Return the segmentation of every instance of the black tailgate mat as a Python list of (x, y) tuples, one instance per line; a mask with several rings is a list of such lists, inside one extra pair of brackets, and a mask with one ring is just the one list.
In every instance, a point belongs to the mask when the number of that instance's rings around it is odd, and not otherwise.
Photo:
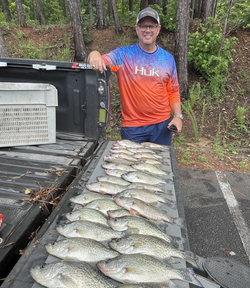
[[(87, 182), (97, 182), (96, 177), (99, 176), (105, 175), (105, 172), (101, 165), (104, 163), (103, 157), (111, 152), (110, 151), (113, 141), (106, 142), (103, 142), (93, 156), (92, 160), (85, 165), (84, 169), (71, 184), (67, 192), (52, 213), (39, 232), (37, 236), (32, 242), (2, 285), (1, 287), (9, 287), (13, 288), (26, 287), (38, 288), (42, 286), (34, 281), (29, 272), (32, 267), (57, 260), (59, 258), (49, 255), (45, 249), (44, 245), (62, 238), (58, 233), (55, 228), (58, 224), (66, 221), (65, 217), (62, 215), (68, 212), (71, 212), (74, 206), (69, 200), (72, 197), (87, 190), (85, 186)], [(172, 192), (171, 199), (177, 203), (177, 209), (172, 209), (160, 203), (160, 210), (166, 210), (169, 216), (174, 217), (180, 217), (185, 218), (182, 197), (179, 185), (179, 175), (175, 157), (174, 148), (168, 147), (165, 152), (160, 152), (165, 164), (160, 167), (167, 172), (172, 172), (172, 178), (162, 187)], [(168, 235), (179, 237), (183, 240), (183, 247), (185, 250), (189, 250), (189, 243), (186, 229), (183, 229), (175, 225), (169, 224), (162, 224), (161, 227)], [(179, 268), (186, 268), (186, 263), (182, 260), (173, 266)], [(179, 288), (193, 287), (190, 284), (178, 281)]]

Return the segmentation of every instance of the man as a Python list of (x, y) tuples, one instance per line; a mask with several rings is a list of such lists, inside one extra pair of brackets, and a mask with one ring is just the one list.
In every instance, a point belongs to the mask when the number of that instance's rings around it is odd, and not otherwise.
[[(89, 54), (88, 61), (94, 70), (102, 72), (106, 69), (106, 65), (110, 66), (111, 71), (116, 73), (120, 92), (122, 111), (122, 126), (121, 133), (122, 139), (128, 139), (139, 143), (144, 142), (151, 142), (166, 145), (171, 145), (171, 132), (170, 127), (176, 127), (177, 132), (181, 132), (182, 126), (182, 120), (180, 95), (175, 62), (173, 56), (168, 52), (157, 45), (156, 40), (161, 27), (158, 13), (153, 9), (148, 7), (139, 12), (135, 27), (138, 37), (140, 43), (127, 47), (120, 47), (103, 56), (97, 51), (93, 51)], [(169, 118), (172, 110), (174, 115), (173, 119)]]

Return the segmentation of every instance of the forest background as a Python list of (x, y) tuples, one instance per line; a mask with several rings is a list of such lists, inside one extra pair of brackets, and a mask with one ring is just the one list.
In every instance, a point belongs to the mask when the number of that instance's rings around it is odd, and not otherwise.
[[(182, 99), (182, 106), (184, 117), (182, 133), (173, 135), (173, 144), (175, 148), (178, 165), (196, 168), (236, 171), (250, 173), (250, 64), (250, 0), (146, 0), (139, 0), (135, 1), (127, 0), (95, 0), (1, 0), (0, 23), (0, 56), (5, 57), (85, 62), (89, 52), (96, 49), (102, 53), (106, 53), (120, 46), (127, 46), (138, 42), (134, 27), (137, 15), (140, 10), (149, 6), (157, 10), (160, 16), (162, 28), (157, 41), (159, 45), (174, 55), (176, 61)], [(111, 90), (111, 100), (110, 117), (107, 129), (107, 139), (116, 140), (120, 138), (121, 112), (119, 93), (115, 76), (111, 76), (110, 84)]]

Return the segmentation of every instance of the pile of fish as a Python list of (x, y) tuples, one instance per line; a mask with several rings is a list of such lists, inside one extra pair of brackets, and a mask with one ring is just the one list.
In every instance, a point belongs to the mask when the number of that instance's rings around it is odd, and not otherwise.
[[(113, 143), (109, 155), (104, 156), (102, 167), (106, 176), (101, 175), (97, 177), (96, 182), (87, 183), (83, 193), (69, 199), (75, 205), (73, 211), (66, 214), (67, 222), (55, 228), (60, 235), (55, 243), (48, 243), (44, 246), (49, 254), (59, 258), (58, 261), (33, 267), (30, 271), (33, 278), (40, 284), (50, 288), (58, 287), (81, 288), (132, 287), (136, 288), (179, 287), (175, 280), (187, 282), (202, 287), (191, 268), (176, 269), (172, 264), (181, 259), (196, 267), (198, 257), (191, 252), (183, 250), (183, 244), (182, 239), (168, 234), (162, 229), (160, 224), (176, 226), (180, 229), (186, 227), (183, 218), (169, 216), (166, 209), (177, 209), (175, 201), (171, 200), (171, 192), (165, 189), (166, 183), (173, 183), (173, 175), (160, 167), (163, 166), (161, 152), (169, 147), (148, 142), (139, 144), (128, 140), (120, 140)], [(162, 205), (167, 208), (161, 210)]]

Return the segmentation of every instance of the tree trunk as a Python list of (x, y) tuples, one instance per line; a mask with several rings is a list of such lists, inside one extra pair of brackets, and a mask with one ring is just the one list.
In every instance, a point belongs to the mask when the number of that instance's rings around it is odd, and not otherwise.
[(140, 5), (140, 10), (141, 10), (148, 7), (148, 0), (141, 0)]
[(168, 0), (163, 0), (162, 3), (162, 10), (164, 15), (167, 15), (167, 10)]
[(37, 9), (38, 16), (38, 20), (40, 25), (44, 24), (44, 18), (41, 2), (41, 0), (35, 0)]
[(179, 81), (181, 98), (185, 99), (189, 98), (188, 97), (188, 82), (187, 59), (187, 53), (189, 26), (189, 11), (190, 5), (188, 0), (178, 0), (177, 3), (177, 18), (176, 23), (175, 42), (175, 46), (174, 53)]
[(115, 0), (111, 0), (112, 8), (113, 15), (115, 23), (115, 31), (117, 35), (119, 35), (123, 33), (123, 31), (119, 21), (117, 9), (116, 5)]
[(213, 17), (214, 19), (216, 14), (217, 8), (218, 0), (214, 0), (213, 7)]
[(105, 4), (105, 0), (96, 0), (96, 9), (97, 19), (97, 23), (96, 28), (100, 30), (101, 30), (107, 27), (108, 25), (108, 23), (106, 15)]
[(24, 27), (27, 26), (25, 20), (25, 18), (22, 7), (22, 3), (21, 0), (15, 0), (16, 9), (17, 13), (17, 18), (18, 24), (20, 27)]
[(86, 62), (86, 58), (87, 52), (86, 54), (86, 49), (83, 37), (82, 28), (82, 20), (80, 2), (79, 0), (68, 0), (69, 6), (69, 10), (71, 18), (74, 39), (75, 49), (75, 57), (74, 61), (79, 62)]
[(0, 32), (0, 57), (9, 57), (8, 54), (4, 40), (2, 34), (1, 29)]
[(191, 6), (193, 9), (193, 18), (201, 19), (201, 9), (203, 0), (192, 0)]
[(203, 0), (201, 10), (201, 21), (203, 24), (207, 22), (207, 18), (210, 17), (212, 17), (213, 9), (213, 0)]
[(88, 0), (88, 11), (91, 25), (95, 24), (94, 23), (93, 8), (92, 4), (92, 0)]
[(218, 57), (220, 57), (221, 50), (223, 45), (225, 34), (226, 34), (227, 22), (230, 16), (231, 9), (233, 0), (229, 0), (228, 4), (227, 15), (225, 20), (224, 29), (221, 42), (220, 47), (218, 53)]
[(63, 1), (64, 7), (64, 14), (66, 18), (68, 15), (68, 4), (67, 0), (65, 0)]
[(160, 6), (160, 0), (148, 0), (148, 5), (152, 5), (156, 4)]
[(134, 11), (133, 0), (129, 0), (129, 11), (132, 12)]
[(113, 17), (112, 1), (113, 0), (108, 0), (108, 9), (109, 19), (110, 21)]
[(1, 0), (1, 4), (2, 4), (3, 11), (6, 17), (6, 22), (10, 22), (11, 20), (11, 15), (8, 4), (8, 0)]

